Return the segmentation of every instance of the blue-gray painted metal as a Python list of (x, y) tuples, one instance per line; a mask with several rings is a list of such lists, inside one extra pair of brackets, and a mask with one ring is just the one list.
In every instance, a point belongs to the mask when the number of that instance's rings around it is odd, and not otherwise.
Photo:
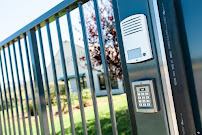
[(7, 91), (5, 85), (4, 75), (2, 62), (1, 53), (0, 54), (0, 63), (2, 76), (3, 86), (4, 96), (6, 104), (7, 116), (8, 123), (9, 133), (11, 135), (12, 133), (11, 134), (10, 120), (9, 110), (8, 106), (9, 108), (8, 104), (7, 95)]
[(10, 46), (8, 46), (7, 49), (8, 49), (8, 53), (10, 65), (11, 77), (13, 86), (14, 98), (15, 105), (17, 117), (18, 129), (19, 135), (21, 135), (21, 130), (20, 121), (19, 117), (20, 119), (19, 115), (18, 106), (18, 101), (16, 93), (16, 90), (14, 78), (13, 67), (12, 63), (10, 50)]
[[(74, 0), (67, 0), (69, 1), (64, 1), (59, 4), (55, 7), (35, 20), (0, 43), (0, 47), (8, 44), (9, 45), (11, 41), (14, 47), (14, 43), (16, 40), (19, 42), (21, 38), (26, 37), (23, 34), (27, 32), (29, 37), (31, 60), (33, 66), (34, 80), (36, 88), (36, 96), (38, 104), (41, 130), (41, 134), (48, 135), (49, 133), (48, 122), (46, 108), (45, 98), (41, 72), (36, 39), (35, 31), (37, 27), (39, 33), (40, 51), (41, 49), (43, 67), (49, 105), (49, 109), (52, 128), (52, 134), (55, 134), (54, 121), (53, 121), (51, 101), (50, 100), (50, 94), (44, 55), (42, 40), (40, 28), (46, 25), (47, 29), (49, 45), (54, 81), (56, 92), (57, 102), (61, 128), (61, 133), (64, 134), (64, 128), (61, 107), (58, 85), (54, 60), (52, 44), (49, 26), (49, 22), (56, 20), (57, 29), (60, 48), (62, 62), (63, 64), (63, 70), (66, 86), (66, 92), (68, 103), (70, 103), (69, 107), (70, 111), (69, 112), (72, 131), (72, 134), (75, 134), (74, 124), (73, 119), (73, 115), (71, 111), (71, 102), (68, 85), (67, 75), (64, 56), (62, 41), (60, 30), (59, 22), (58, 18), (66, 13), (69, 29), (69, 33), (71, 41), (71, 46), (75, 72), (79, 100), (82, 120), (83, 130), (83, 134), (87, 135), (87, 129), (84, 109), (82, 97), (81, 87), (79, 74), (77, 60), (71, 21), (70, 14), (69, 12), (78, 6), (78, 1)], [(118, 134), (115, 115), (113, 104), (112, 96), (111, 87), (108, 69), (104, 48), (104, 44), (99, 13), (99, 9), (97, 1), (98, 0), (94, 0), (94, 4), (98, 31), (103, 65), (106, 84), (107, 92), (109, 103), (111, 120), (112, 124), (113, 134), (116, 135)], [(87, 63), (89, 73), (90, 81), (92, 95), (96, 122), (97, 132), (98, 134), (102, 134), (101, 129), (97, 106), (96, 97), (93, 79), (92, 70), (89, 53), (88, 46), (88, 42), (85, 27), (85, 22), (83, 14), (83, 10), (80, 2), (79, 6), (80, 10), (81, 22), (84, 39), (85, 49), (86, 53)], [(18, 72), (16, 55), (14, 51), (19, 90), (21, 95), (20, 81)], [(26, 131), (24, 119), (24, 110), (23, 113), (23, 122), (25, 133), (26, 135)], [(22, 59), (22, 54), (20, 54), (21, 65), (24, 69)], [(21, 107), (23, 111), (22, 95), (21, 98)], [(23, 79), (25, 83), (25, 88), (26, 86), (25, 78), (23, 75)], [(82, 0), (83, 4), (84, 3), (89, 0)], [(131, 112), (130, 110), (130, 115), (134, 118)], [(121, 61), (124, 62), (124, 56)], [(129, 103), (129, 107), (131, 107), (131, 103)], [(28, 103), (27, 98), (25, 103)], [(56, 13), (58, 16), (54, 17)], [(122, 51), (122, 57), (124, 54)], [(68, 11), (65, 10), (68, 8)], [(21, 50), (21, 48), (18, 49)], [(26, 58), (29, 59), (29, 57)]]
[(102, 135), (101, 126), (100, 122), (98, 109), (96, 95), (94, 83), (94, 80), (92, 71), (92, 67), (90, 59), (90, 55), (89, 50), (88, 41), (87, 34), (86, 30), (85, 21), (82, 5), (82, 3), (79, 3), (79, 8), (81, 23), (83, 35), (84, 42), (85, 48), (85, 50), (87, 65), (88, 70), (90, 85), (92, 96), (92, 98), (94, 109), (95, 118), (96, 124), (97, 133), (98, 135)]
[(50, 134), (49, 129), (48, 119), (47, 115), (46, 104), (45, 96), (43, 84), (43, 81), (41, 73), (39, 58), (37, 42), (36, 38), (36, 34), (34, 29), (32, 29), (26, 34), (28, 35), (30, 51), (31, 58), (31, 62), (33, 71), (33, 76), (35, 87), (35, 92), (37, 101), (38, 109), (41, 131), (41, 135), (48, 135)]
[(25, 50), (26, 57), (28, 70), (29, 75), (29, 79), (31, 88), (31, 92), (33, 105), (33, 109), (35, 118), (36, 129), (37, 135), (39, 135), (39, 127), (37, 113), (36, 101), (35, 96), (33, 82), (32, 78), (31, 67), (29, 57), (28, 48), (27, 43), (26, 34), (22, 35), (24, 36)]
[[(201, 15), (202, 9), (201, 10), (202, 1), (198, 0), (192, 2), (188, 0), (173, 0), (174, 4), (175, 4), (176, 16), (177, 21), (179, 30), (179, 34), (176, 31), (176, 36), (171, 32), (173, 32), (169, 27), (168, 29), (174, 38), (175, 38), (178, 34), (180, 36), (181, 44), (178, 46), (181, 46), (183, 54), (183, 58), (185, 65), (186, 73), (187, 77), (187, 81), (189, 88), (190, 97), (186, 98), (184, 95), (183, 99), (187, 100), (191, 99), (192, 109), (194, 118), (195, 126), (197, 134), (201, 134), (202, 132), (202, 95), (200, 94), (202, 90), (202, 85), (201, 81), (202, 73), (202, 37), (202, 29), (201, 25), (202, 23), (202, 19)], [(190, 122), (189, 123), (190, 125), (186, 124), (185, 129), (186, 130), (182, 129), (182, 130), (190, 132), (191, 126), (193, 126), (194, 125)], [(166, 1), (164, 2), (165, 12), (168, 11), (165, 9), (168, 9), (169, 14), (170, 14), (169, 10), (170, 8)], [(179, 111), (179, 113), (185, 110), (183, 106), (181, 104), (182, 108)], [(179, 95), (180, 95), (181, 89), (176, 87), (176, 91), (179, 91)], [(176, 102), (184, 102), (179, 98), (177, 98)], [(158, 4), (162, 5), (163, 1), (160, 3), (158, 0)], [(187, 111), (188, 109), (186, 111), (189, 115), (193, 115)], [(173, 25), (173, 24), (167, 21), (168, 25), (170, 24)], [(187, 121), (192, 121), (186, 117)], [(159, 9), (161, 15), (162, 10)], [(173, 50), (174, 49), (176, 49), (174, 44)], [(169, 18), (172, 16), (170, 15), (170, 16), (165, 18)], [(178, 112), (176, 109), (176, 114), (178, 114)], [(174, 14), (172, 18), (175, 18)], [(175, 100), (175, 95), (173, 95), (173, 96)], [(178, 66), (178, 63), (175, 65)], [(179, 107), (177, 106), (175, 105), (175, 107)], [(194, 132), (191, 133), (195, 134)], [(185, 91), (184, 88), (183, 91)], [(180, 123), (179, 126), (181, 126)], [(170, 63), (169, 66), (171, 65)]]
[(72, 54), (74, 66), (75, 75), (76, 79), (77, 89), (79, 101), (81, 114), (82, 122), (83, 130), (83, 134), (86, 135), (88, 134), (87, 129), (86, 121), (85, 117), (84, 106), (83, 101), (81, 88), (80, 79), (78, 68), (77, 58), (76, 55), (76, 51), (75, 46), (73, 33), (71, 20), (70, 13), (69, 11), (66, 11), (67, 20), (69, 29), (69, 32), (71, 44)]
[[(0, 93), (1, 103), (1, 107), (2, 111), (1, 109), (3, 115), (4, 129), (4, 131), (5, 135), (7, 135), (7, 129), (5, 117), (4, 108), (4, 103), (2, 93), (1, 84), (0, 87)], [(3, 130), (2, 131), (3, 133)]]
[(53, 118), (52, 105), (51, 106), (52, 103), (50, 95), (50, 91), (49, 86), (48, 78), (45, 59), (43, 45), (41, 32), (40, 25), (38, 25), (37, 28), (38, 31), (39, 45), (41, 53), (42, 65), (44, 73), (45, 86), (46, 88), (48, 103), (49, 109), (49, 113), (51, 124), (52, 135), (55, 135), (55, 129), (54, 122)]
[(21, 86), (19, 76), (18, 64), (17, 63), (16, 51), (14, 42), (12, 42), (13, 52), (15, 67), (16, 71), (17, 81), (19, 93), (21, 106), (21, 110), (23, 123), (24, 135), (27, 135), (26, 126), (24, 112), (23, 101), (22, 97)]
[(0, 135), (3, 135), (2, 126), (2, 122), (1, 115), (1, 111), (0, 114)]
[(63, 120), (61, 106), (60, 97), (58, 84), (56, 72), (54, 57), (52, 45), (51, 33), (50, 32), (49, 22), (50, 21), (46, 20), (46, 25), (48, 38), (49, 46), (51, 61), (52, 68), (53, 74), (54, 83), (56, 96), (58, 109), (59, 116), (61, 129), (61, 134), (64, 135), (65, 135), (64, 129), (64, 125)]
[(119, 12), (117, 2), (117, 0), (112, 0), (113, 9), (114, 13), (115, 24), (117, 37), (118, 44), (119, 48), (121, 64), (123, 76), (124, 88), (125, 91), (127, 96), (129, 114), (130, 118), (131, 130), (133, 135), (137, 135), (137, 128), (135, 116), (134, 112), (135, 112), (134, 108), (133, 107), (132, 95), (129, 77), (126, 61), (125, 56), (123, 43), (122, 38), (120, 24)]
[(24, 64), (22, 54), (21, 43), (19, 37), (18, 39), (18, 49), (20, 50), (18, 50), (20, 58), (20, 62), (22, 73), (24, 87), (25, 95), (25, 97), (27, 108), (28, 119), (30, 131), (29, 129), (30, 132), (30, 135), (34, 134), (33, 133), (32, 129), (31, 116), (29, 104), (29, 101), (27, 89), (27, 85), (24, 71)]
[(152, 14), (152, 8), (151, 10), (148, 4), (149, 0), (133, 0), (135, 1), (127, 0), (117, 0), (118, 7), (120, 12), (119, 13), (120, 21), (121, 21), (131, 15), (137, 14), (139, 13), (144, 14), (147, 18), (148, 29), (152, 51), (153, 57), (155, 58), (150, 60), (136, 64), (127, 64), (129, 76), (129, 80), (131, 81), (136, 80), (143, 78), (155, 78), (155, 90), (158, 102), (159, 108), (160, 108), (158, 112), (159, 113), (148, 114), (133, 112), (135, 113), (137, 126), (138, 127), (137, 134), (151, 134), (151, 130), (147, 130), (149, 126), (152, 130), (152, 134), (159, 135), (167, 135), (169, 131), (167, 128), (167, 122), (168, 118), (166, 113), (165, 106), (163, 90), (160, 69), (159, 65), (162, 65), (159, 62), (156, 48), (158, 45), (157, 41), (154, 38), (154, 34), (153, 27), (151, 26), (155, 25), (150, 15)]
[(60, 49), (61, 60), (63, 71), (64, 80), (65, 84), (65, 89), (67, 98), (68, 108), (70, 120), (71, 126), (72, 135), (75, 135), (76, 134), (75, 129), (74, 121), (73, 116), (72, 106), (71, 102), (70, 91), (68, 83), (67, 70), (66, 71), (65, 57), (63, 47), (62, 37), (61, 34), (60, 25), (58, 15), (55, 16), (57, 30), (58, 36), (59, 45)]
[(16, 134), (15, 123), (13, 111), (13, 103), (11, 95), (10, 85), (8, 73), (7, 63), (7, 59), (5, 53), (5, 49), (2, 49), (3, 54), (4, 58), (5, 71), (6, 75), (7, 85), (9, 94), (10, 104), (11, 110), (10, 108), (12, 117), (13, 134), (15, 135)]
[(113, 103), (111, 87), (110, 79), (109, 74), (108, 67), (105, 54), (105, 47), (104, 42), (103, 35), (101, 27), (101, 23), (100, 18), (99, 9), (97, 0), (93, 0), (94, 4), (95, 12), (96, 16), (97, 28), (99, 36), (100, 49), (101, 53), (102, 65), (103, 65), (105, 81), (107, 93), (109, 104), (111, 120), (113, 133), (114, 135), (118, 135), (117, 125), (116, 123), (116, 119)]

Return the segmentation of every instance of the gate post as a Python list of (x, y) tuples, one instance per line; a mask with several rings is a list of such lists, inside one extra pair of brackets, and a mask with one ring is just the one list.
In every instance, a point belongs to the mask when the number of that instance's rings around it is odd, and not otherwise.
[[(170, 135), (169, 124), (167, 118), (167, 113), (161, 76), (161, 68), (159, 62), (159, 57), (157, 49), (158, 42), (155, 38), (154, 31), (154, 25), (153, 21), (151, 17), (151, 10), (149, 6), (148, 0), (112, 0), (114, 12), (114, 16), (116, 24), (117, 36), (119, 45), (121, 60), (122, 67), (124, 79), (124, 84), (127, 96), (132, 130), (134, 135), (135, 134)], [(151, 100), (144, 100), (146, 98), (153, 97), (150, 95), (145, 97), (144, 93), (138, 93), (138, 91), (144, 91), (148, 83), (150, 88), (150, 92), (154, 92), (156, 93)], [(146, 48), (152, 52), (152, 58), (140, 61), (135, 58), (144, 58), (146, 55), (143, 48)], [(140, 55), (136, 56), (133, 58), (129, 58), (127, 57), (134, 55), (128, 52), (140, 48)], [(144, 27), (148, 34), (139, 35), (137, 32), (143, 31)], [(156, 111), (148, 112), (149, 108), (152, 109), (156, 108)], [(123, 34), (126, 32), (130, 32), (130, 36)], [(139, 86), (144, 87), (143, 90), (138, 89)], [(123, 29), (122, 30), (123, 33), (121, 33), (120, 22)], [(132, 29), (131, 31), (126, 31), (124, 28), (128, 28), (127, 30)], [(140, 26), (138, 31), (136, 23)], [(143, 43), (147, 39), (148, 37), (148, 43)], [(154, 105), (151, 107), (150, 101)], [(147, 48), (143, 45), (148, 44)], [(154, 81), (150, 84), (147, 82), (151, 82), (151, 80)], [(145, 20), (140, 18), (144, 16)], [(132, 30), (137, 30), (137, 31), (132, 32)], [(137, 55), (139, 53), (133, 52)], [(147, 52), (147, 55), (151, 52)], [(129, 61), (132, 59), (134, 61)], [(142, 98), (143, 100), (138, 100)], [(148, 24), (145, 26), (143, 25)], [(150, 102), (148, 103), (144, 102)]]
[(131, 129), (133, 135), (137, 135), (137, 127), (136, 122), (135, 115), (134, 111), (135, 112), (131, 95), (132, 95), (132, 94), (129, 77), (126, 61), (125, 56), (123, 43), (121, 34), (120, 21), (119, 13), (118, 9), (117, 0), (112, 0), (112, 2), (114, 14), (117, 36), (118, 43), (120, 55), (122, 71), (123, 75), (124, 87), (125, 93), (126, 91), (128, 107), (130, 119)]
[(37, 105), (38, 105), (39, 115), (40, 122), (41, 132), (42, 135), (50, 135), (49, 130), (46, 106), (45, 95), (44, 90), (42, 77), (41, 72), (39, 58), (37, 43), (35, 29), (33, 28), (27, 32), (29, 43), (31, 59), (32, 69), (33, 69), (34, 81), (36, 93)]

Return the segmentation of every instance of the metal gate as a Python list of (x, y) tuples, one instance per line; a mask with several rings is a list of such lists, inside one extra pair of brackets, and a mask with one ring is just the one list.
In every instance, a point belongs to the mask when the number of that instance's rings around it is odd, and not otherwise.
[[(195, 91), (189, 88), (194, 87), (193, 80), (193, 73), (188, 70), (191, 66), (186, 64), (192, 63), (189, 59), (187, 63), (185, 57), (189, 57), (188, 45), (183, 46), (182, 43), (186, 42), (184, 38), (185, 32), (182, 24), (180, 24), (182, 16), (180, 8), (176, 11), (175, 7), (180, 7), (180, 1), (152, 0), (111, 0), (115, 24), (117, 41), (119, 49), (123, 78), (124, 89), (126, 94), (129, 119), (127, 130), (132, 129), (127, 133), (146, 135), (157, 135), (200, 134), (200, 123), (198, 106), (194, 106), (197, 103)], [(89, 0), (65, 0), (0, 43), (0, 107), (0, 134), (21, 134), (33, 134), (33, 120), (35, 123), (36, 135), (60, 134), (65, 135), (66, 131), (62, 111), (60, 92), (57, 74), (53, 40), (50, 25), (53, 21), (56, 25), (56, 30), (59, 47), (59, 55), (61, 62), (61, 71), (63, 76), (66, 101), (68, 107), (69, 123), (71, 129), (67, 129), (73, 135), (77, 134), (78, 129), (75, 125), (75, 121), (68, 76), (68, 69), (66, 65), (65, 50), (63, 46), (63, 37), (60, 19), (64, 16), (68, 27), (72, 57), (78, 97), (79, 110), (81, 114), (81, 126), (83, 135), (89, 134), (86, 117), (87, 114), (84, 108), (84, 101), (82, 93), (82, 84), (80, 78), (78, 56), (76, 52), (76, 45), (74, 39), (75, 35), (70, 14), (76, 7), (79, 11), (81, 31), (83, 39), (87, 69), (89, 78), (89, 84), (91, 92), (94, 115), (95, 134), (99, 135), (108, 133), (103, 132), (101, 121), (98, 109), (99, 107), (97, 99), (93, 71), (93, 66), (90, 52), (86, 27), (86, 22), (83, 7)], [(112, 96), (112, 86), (105, 48), (106, 47), (99, 5), (98, 0), (92, 0), (95, 14), (94, 19), (96, 23), (99, 44), (103, 71), (103, 75), (109, 107), (110, 127), (113, 135), (118, 135), (118, 124), (124, 122), (124, 120), (117, 122), (118, 117), (115, 113), (115, 108)], [(134, 47), (134, 42), (133, 38), (127, 40), (130, 45), (124, 42), (125, 37), (143, 30), (141, 25), (131, 26), (131, 23), (136, 24), (137, 19), (142, 17), (144, 21), (142, 24), (147, 31), (146, 35), (140, 37), (143, 41), (147, 36), (148, 46), (139, 44), (139, 48), (148, 47), (150, 52), (150, 57), (145, 60), (139, 60), (134, 58), (129, 61), (129, 51), (134, 53), (135, 49), (130, 47)], [(53, 79), (55, 98), (58, 109), (58, 125), (54, 124), (53, 108), (51, 98), (51, 93), (48, 76), (50, 73)], [(50, 52), (50, 63), (51, 71), (47, 71), (45, 53)], [(30, 94), (33, 106), (34, 120), (31, 116), (31, 111), (29, 97)], [(49, 50), (44, 50), (44, 40), (46, 37)], [(28, 85), (26, 81), (27, 74), (30, 82), (30, 93), (28, 91)], [(59, 125), (61, 133), (56, 133), (55, 127)], [(146, 53), (138, 52), (142, 57), (147, 55)], [(142, 97), (150, 99), (147, 103)], [(47, 35), (43, 36), (43, 28)], [(25, 99), (26, 109), (22, 100)], [(26, 123), (26, 114), (29, 126)], [(131, 50), (125, 50), (129, 46)], [(107, 126), (108, 122), (103, 124)], [(25, 59), (22, 55), (25, 54)], [(25, 68), (29, 69), (26, 72)], [(130, 27), (123, 27), (127, 25)], [(22, 47), (25, 49), (24, 53)]]
[[(69, 33), (71, 44), (72, 54), (74, 66), (76, 82), (81, 115), (82, 120), (83, 134), (87, 135), (88, 134), (84, 109), (84, 105), (82, 97), (80, 79), (76, 52), (75, 48), (74, 37), (70, 12), (78, 6), (80, 15), (85, 51), (90, 82), (90, 86), (94, 110), (97, 134), (102, 135), (95, 90), (88, 44), (88, 41), (83, 10), (82, 5), (88, 1), (66, 0), (44, 14), (12, 35), (0, 43), (1, 50), (0, 51), (4, 56), (0, 55), (0, 63), (3, 89), (0, 90), (1, 108), (7, 107), (5, 110), (1, 109), (2, 113), (0, 113), (0, 134), (29, 134), (33, 134), (32, 123), (29, 105), (29, 100), (25, 75), (24, 64), (27, 63), (29, 79), (30, 81), (31, 91), (37, 134), (45, 135), (49, 135), (50, 133), (55, 134), (55, 127), (52, 112), (52, 108), (50, 96), (50, 91), (48, 79), (48, 74), (52, 74), (53, 75), (59, 118), (61, 130), (61, 134), (65, 135), (64, 123), (62, 114), (60, 96), (58, 84), (58, 79), (56, 73), (56, 68), (53, 51), (53, 46), (51, 37), (51, 33), (49, 24), (55, 20), (57, 31), (62, 68), (64, 78), (66, 95), (67, 97), (68, 109), (71, 126), (71, 134), (76, 135), (70, 93), (67, 76), (67, 70), (65, 63), (64, 51), (59, 18), (66, 15), (69, 29)], [(114, 135), (118, 134), (116, 118), (112, 97), (112, 91), (107, 63), (105, 53), (105, 46), (102, 32), (99, 9), (97, 0), (93, 0), (99, 37), (101, 56), (107, 93), (109, 104), (110, 114), (113, 133)], [(116, 28), (119, 46), (123, 72), (125, 90), (127, 95), (128, 105), (132, 130), (133, 134), (137, 133), (134, 112), (131, 96), (131, 91), (122, 42), (117, 5), (116, 0), (112, 0), (113, 7), (116, 24)], [(43, 50), (43, 44), (41, 30), (42, 27), (46, 27), (49, 47), (49, 50), (51, 60), (51, 64), (53, 71), (52, 73), (48, 73), (46, 68), (45, 62), (44, 51), (48, 51), (48, 50)], [(21, 89), (21, 84), (20, 75), (22, 75), (28, 116), (29, 126), (29, 133), (27, 131), (28, 126), (25, 121), (25, 108), (23, 104), (23, 99)], [(47, 93), (47, 99), (51, 126), (49, 127), (45, 96)], [(22, 41), (25, 46), (26, 62), (23, 61), (22, 48)], [(18, 106), (21, 110), (23, 123), (20, 122), (20, 117)], [(17, 57), (18, 53), (20, 58), (20, 64), (21, 68), (19, 70)], [(15, 81), (14, 72), (17, 74), (17, 81)], [(39, 55), (41, 56), (42, 61), (42, 65), (40, 64)], [(44, 78), (46, 91), (44, 90), (43, 79)], [(9, 78), (8, 71), (11, 72), (11, 78)], [(14, 104), (13, 104), (11, 96), (14, 96)], [(16, 94), (17, 89), (20, 95)], [(17, 51), (16, 44), (19, 46)], [(13, 90), (14, 95), (11, 95), (12, 91)], [(17, 99), (19, 95), (20, 102)], [(23, 131), (20, 129), (23, 125)], [(7, 94), (9, 95), (9, 99), (7, 98)], [(39, 42), (36, 41), (38, 37)], [(37, 118), (37, 111), (39, 116)], [(39, 118), (40, 123), (37, 122)], [(18, 117), (15, 119), (15, 115)], [(14, 58), (12, 59), (11, 54)], [(6, 52), (7, 50), (8, 58)], [(2, 100), (5, 99), (5, 102)]]

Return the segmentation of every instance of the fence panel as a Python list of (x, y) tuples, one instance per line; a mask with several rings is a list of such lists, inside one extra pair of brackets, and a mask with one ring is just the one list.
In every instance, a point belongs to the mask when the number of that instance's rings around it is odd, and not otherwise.
[(36, 99), (35, 100), (34, 88), (32, 80), (34, 79), (32, 79), (31, 68), (30, 63), (28, 50), (27, 43), (26, 34), (23, 35), (25, 45), (25, 49), (27, 64), (28, 68), (29, 78), (31, 89), (32, 100), (33, 104), (33, 108), (35, 119), (36, 128), (37, 132), (37, 135), (39, 135), (39, 128), (37, 114)]
[(14, 96), (16, 111), (17, 117), (18, 129), (19, 135), (21, 135), (21, 131), (20, 120), (19, 116), (20, 118), (18, 108), (18, 104), (16, 92), (15, 83), (14, 78), (13, 67), (11, 58), (10, 47), (7, 47), (8, 51), (9, 59), (10, 64), (11, 76), (13, 87)]
[(42, 77), (41, 72), (39, 60), (39, 57), (37, 44), (35, 31), (36, 30), (32, 29), (28, 31), (28, 36), (30, 48), (31, 60), (32, 60), (33, 72), (34, 77), (35, 89), (37, 101), (39, 115), (41, 130), (41, 134), (44, 135), (48, 135), (50, 134), (49, 129), (47, 116), (46, 103), (45, 98), (45, 94), (44, 90)]
[(50, 104), (52, 104), (50, 94), (50, 92), (48, 78), (46, 67), (45, 62), (46, 64), (45, 59), (43, 45), (41, 33), (41, 29), (39, 24), (37, 27), (39, 40), (40, 48), (41, 52), (42, 64), (44, 75), (45, 84), (47, 95), (49, 110), (50, 119), (51, 123), (52, 134), (55, 135), (55, 129), (53, 117), (52, 105)]
[(72, 107), (70, 95), (70, 92), (67, 77), (68, 79), (67, 74), (65, 60), (65, 58), (64, 53), (62, 40), (60, 27), (58, 15), (55, 16), (57, 30), (59, 43), (61, 58), (62, 66), (63, 70), (63, 74), (65, 83), (65, 88), (67, 99), (68, 106), (70, 119), (71, 125), (71, 130), (73, 135), (77, 134), (75, 132), (74, 120), (73, 117)]
[(79, 7), (81, 22), (83, 35), (84, 39), (85, 51), (86, 55), (87, 65), (90, 81), (90, 86), (92, 95), (93, 103), (94, 108), (95, 118), (97, 129), (97, 134), (100, 135), (102, 134), (101, 129), (101, 127), (100, 122), (98, 109), (97, 104), (96, 95), (95, 91), (94, 80), (92, 70), (92, 66), (90, 60), (89, 48), (88, 43), (86, 28), (85, 23), (83, 10), (82, 5), (82, 3), (79, 3)]
[[(81, 85), (79, 69), (79, 64), (74, 37), (71, 12), (75, 9), (78, 8), (80, 18), (81, 34), (83, 38), (85, 55), (90, 87), (92, 98), (92, 102), (95, 119), (95, 129), (98, 135), (103, 135), (100, 117), (99, 115), (98, 104), (94, 79), (93, 66), (91, 60), (91, 56), (89, 48), (88, 37), (86, 27), (86, 22), (84, 14), (85, 11), (83, 6), (88, 0), (77, 1), (75, 0), (62, 1), (59, 5), (58, 5), (29, 24), (0, 43), (1, 51), (3, 55), (4, 64), (5, 68), (3, 67), (1, 55), (0, 56), (0, 64), (3, 86), (3, 90), (0, 90), (1, 106), (3, 115), (0, 114), (0, 130), (4, 128), (4, 134), (7, 134), (7, 127), (10, 135), (12, 134), (11, 129), (15, 135), (18, 130), (19, 135), (23, 134), (27, 135), (26, 114), (29, 122), (29, 135), (35, 134), (34, 130), (36, 127), (36, 135), (43, 135), (56, 134), (56, 126), (59, 127), (62, 135), (66, 135), (66, 130), (65, 128), (69, 126), (73, 135), (76, 135), (77, 131), (77, 127), (75, 127), (75, 123), (74, 114), (71, 96), (71, 89), (69, 85), (70, 80), (68, 75), (70, 71), (67, 66), (65, 56), (66, 53), (63, 47), (62, 31), (60, 19), (62, 16), (66, 16), (66, 20), (68, 27), (67, 33), (69, 34), (72, 57), (75, 77), (81, 117), (82, 128), (83, 134), (88, 135), (89, 133), (87, 125), (88, 125), (84, 107), (84, 104), (81, 86), (84, 85), (84, 80)], [(112, 89), (110, 76), (105, 51), (105, 46), (100, 15), (100, 11), (97, 0), (93, 0), (92, 2), (94, 6), (95, 18), (101, 55), (102, 67), (104, 71), (104, 78), (106, 86), (106, 92), (109, 105), (111, 124), (113, 135), (118, 135), (118, 131), (116, 117), (112, 95)], [(53, 34), (51, 35), (52, 30), (49, 25), (54, 21), (56, 24), (56, 30), (61, 63), (61, 72), (64, 78), (65, 93), (66, 101), (68, 105), (68, 109), (70, 125), (65, 125), (63, 110), (62, 111), (60, 92), (58, 81), (54, 51)], [(55, 109), (52, 105), (50, 82), (48, 76), (52, 74), (59, 121), (58, 125), (55, 124), (55, 120), (54, 113)], [(11, 79), (14, 95), (14, 100), (17, 119), (18, 129), (16, 130), (11, 93), (10, 82), (8, 82)], [(123, 71), (124, 79), (124, 84), (129, 85), (125, 87), (125, 90), (130, 88), (130, 84), (128, 79), (127, 71)], [(33, 125), (33, 121), (31, 115), (29, 96), (30, 93), (33, 106), (34, 117), (35, 125)], [(130, 117), (134, 118), (133, 110), (130, 96), (128, 102)], [(49, 59), (52, 72), (48, 72), (46, 63)], [(42, 36), (41, 28), (46, 28), (47, 37)], [(8, 91), (11, 107), (9, 108), (7, 96), (7, 92), (6, 83), (8, 86)], [(44, 42), (47, 38), (49, 50), (45, 50)], [(8, 48), (8, 61), (6, 60), (5, 48)], [(21, 129), (20, 115), (22, 117), (23, 127), (23, 133)], [(14, 61), (11, 58), (11, 53), (10, 49), (12, 46)], [(50, 57), (48, 60), (45, 56), (46, 52), (50, 53)], [(125, 62), (124, 54), (121, 54), (121, 61)], [(25, 94), (26, 111), (23, 103), (24, 99), (23, 94)], [(21, 42), (23, 41), (25, 49), (23, 53)], [(19, 54), (19, 62), (21, 70), (19, 68), (17, 58)], [(123, 46), (121, 39), (118, 39), (119, 44)], [(20, 102), (21, 114), (18, 109), (19, 102)], [(117, 8), (114, 8), (116, 17), (117, 15)], [(134, 120), (130, 125), (136, 126)], [(119, 24), (119, 19), (115, 18), (117, 24)], [(122, 68), (126, 68), (126, 64), (122, 64)], [(18, 44), (18, 50), (16, 50), (16, 41)], [(7, 117), (4, 109), (4, 105), (6, 107)], [(11, 78), (9, 78), (8, 71), (11, 73)], [(23, 61), (23, 54), (25, 54), (25, 61)], [(133, 133), (135, 133), (137, 129), (133, 128)], [(115, 27), (120, 31), (119, 25)], [(3, 75), (6, 73), (7, 81)], [(19, 100), (18, 102), (17, 88), (19, 95)], [(26, 72), (25, 66), (27, 66), (28, 72)], [(26, 74), (28, 75), (28, 79), (26, 81)], [(15, 75), (13, 69), (15, 68), (16, 72)], [(112, 4), (116, 7), (116, 2)], [(128, 97), (130, 92), (126, 92)], [(120, 38), (120, 32), (117, 37)], [(14, 80), (16, 74), (17, 80)], [(16, 81), (18, 88), (15, 86)], [(19, 78), (21, 74), (23, 78)], [(11, 111), (11, 118), (9, 112), (9, 111)], [(39, 123), (38, 123), (38, 114), (39, 116)], [(121, 53), (124, 53), (121, 48)], [(7, 65), (9, 61), (9, 67)], [(30, 83), (30, 89), (28, 88)], [(10, 120), (12, 121), (10, 125)]]
[[(0, 86), (0, 93), (1, 103), (1, 107), (3, 116), (4, 126), (4, 131), (5, 135), (7, 135), (7, 129), (5, 116), (4, 107), (4, 103), (2, 94), (1, 85)], [(1, 125), (2, 125), (2, 124), (1, 123)], [(2, 129), (2, 131), (3, 131), (3, 130)]]
[(9, 134), (13, 134), (11, 132), (10, 119), (9, 108), (7, 96), (7, 91), (5, 85), (5, 81), (3, 67), (1, 53), (0, 56), (0, 62), (2, 77), (3, 84), (4, 96), (6, 104), (7, 117), (8, 123)]
[(17, 79), (17, 81), (19, 93), (21, 106), (21, 110), (22, 116), (23, 126), (24, 134), (27, 135), (26, 127), (25, 118), (24, 108), (22, 94), (21, 86), (20, 82), (19, 73), (17, 61), (16, 51), (14, 42), (12, 41), (13, 52), (15, 67)]

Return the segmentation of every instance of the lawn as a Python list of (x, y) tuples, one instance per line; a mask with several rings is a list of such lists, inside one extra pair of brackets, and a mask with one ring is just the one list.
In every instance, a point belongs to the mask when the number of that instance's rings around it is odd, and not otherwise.
[[(118, 132), (121, 135), (127, 135), (131, 134), (130, 124), (129, 119), (126, 96), (127, 95), (124, 94), (120, 95), (113, 95), (114, 107), (116, 115), (117, 124)], [(102, 133), (104, 135), (112, 135), (112, 128), (110, 118), (109, 106), (108, 103), (106, 95), (105, 97), (98, 97), (97, 99), (98, 103), (98, 107), (100, 118)], [(93, 106), (89, 105), (88, 107), (85, 107), (85, 113), (87, 126), (87, 130), (89, 135), (93, 135), (97, 134), (96, 131), (96, 126), (95, 122)], [(81, 118), (80, 110), (78, 109), (74, 109), (73, 111), (76, 134), (79, 135), (83, 135), (82, 125)], [(65, 134), (69, 135), (71, 132), (69, 117), (68, 113), (63, 113), (63, 119), (65, 130)], [(58, 115), (54, 115), (54, 121), (56, 134), (59, 135), (61, 134), (60, 122), (59, 121)], [(36, 133), (35, 124), (34, 120), (32, 120), (33, 134), (35, 135)], [(27, 120), (26, 119), (27, 127), (27, 131), (29, 134), (29, 128)], [(53, 106), (53, 110), (57, 110), (57, 106)], [(90, 104), (92, 104), (92, 101), (89, 101)], [(21, 128), (23, 124), (21, 122)], [(17, 124), (16, 122), (16, 126), (17, 128)], [(31, 118), (34, 119), (34, 118), (35, 117)]]

